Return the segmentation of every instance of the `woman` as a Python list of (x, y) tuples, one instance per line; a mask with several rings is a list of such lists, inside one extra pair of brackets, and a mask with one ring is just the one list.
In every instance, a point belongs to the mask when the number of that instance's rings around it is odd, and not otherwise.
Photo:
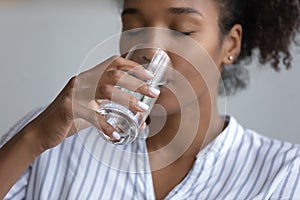
[[(1, 196), (10, 199), (196, 199), (300, 199), (299, 167), (300, 161), (299, 146), (266, 138), (244, 128), (232, 117), (224, 117), (219, 115), (216, 105), (219, 85), (218, 73), (221, 73), (227, 92), (232, 92), (245, 85), (245, 78), (240, 76), (239, 67), (226, 67), (250, 57), (255, 48), (259, 48), (261, 64), (270, 62), (273, 68), (278, 69), (281, 57), (285, 66), (290, 67), (291, 60), (289, 49), (292, 40), (299, 31), (299, 1), (243, 1), (216, 0), (200, 1), (196, 0), (184, 1), (128, 0), (124, 2), (122, 16), (123, 30), (132, 31), (121, 40), (121, 52), (129, 38), (141, 34), (140, 30), (135, 28), (150, 27), (171, 29), (180, 33), (170, 41), (177, 42), (191, 40), (203, 48), (216, 67), (196, 68), (188, 61), (198, 58), (193, 48), (189, 52), (183, 47), (183, 54), (190, 59), (185, 59), (167, 50), (175, 68), (188, 82), (193, 95), (190, 101), (181, 103), (180, 99), (190, 96), (173, 80), (169, 81), (173, 90), (163, 87), (157, 103), (162, 105), (167, 116), (163, 127), (154, 135), (145, 139), (140, 139), (126, 146), (114, 147), (103, 141), (101, 146), (92, 146), (100, 149), (99, 161), (82, 145), (89, 140), (88, 136), (96, 131), (91, 125), (102, 130), (113, 140), (118, 140), (120, 136), (94, 109), (98, 99), (111, 99), (123, 105), (130, 98), (128, 107), (134, 112), (144, 111), (144, 107), (134, 97), (130, 97), (113, 87), (117, 84), (128, 89), (136, 88), (137, 92), (155, 98), (159, 93), (136, 77), (148, 78), (147, 72), (136, 63), (117, 56), (111, 58), (91, 69), (71, 79), (54, 101), (44, 110), (28, 115), (12, 132), (13, 137), (0, 149), (0, 168)], [(82, 92), (97, 91), (92, 94), (93, 98), (75, 98), (74, 92)], [(153, 115), (150, 120), (158, 121), (162, 120), (162, 115)], [(150, 57), (146, 52), (140, 59), (146, 62)], [(205, 56), (200, 56), (201, 64), (209, 62)], [(125, 75), (124, 71), (132, 71), (137, 76)], [(79, 129), (79, 134), (86, 135), (83, 143), (77, 133)], [(119, 152), (130, 152), (122, 157)], [(154, 128), (151, 121), (150, 130)]]

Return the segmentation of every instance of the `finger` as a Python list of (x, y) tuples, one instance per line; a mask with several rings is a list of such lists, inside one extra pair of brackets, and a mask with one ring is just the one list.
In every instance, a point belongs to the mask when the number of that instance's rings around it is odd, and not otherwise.
[(101, 79), (105, 78), (105, 72), (110, 70), (112, 69), (116, 69), (120, 71), (126, 72), (133, 75), (142, 80), (149, 80), (153, 78), (152, 74), (146, 70), (139, 64), (133, 61), (125, 59), (119, 56), (112, 56), (112, 57), (90, 69), (80, 73), (78, 77), (79, 77), (77, 81), (76, 79), (77, 85), (84, 87), (89, 86), (91, 82), (94, 83), (98, 83), (100, 79), (101, 77)]
[(85, 120), (94, 126), (99, 130), (100, 130), (107, 136), (112, 140), (119, 140), (121, 137), (113, 127), (107, 122), (106, 121), (103, 116), (96, 111), (89, 108), (83, 106), (79, 104), (74, 102), (73, 105), (73, 112), (75, 116), (73, 117), (76, 119), (80, 118)]
[(108, 99), (115, 102), (120, 104), (128, 108), (134, 113), (147, 111), (149, 108), (149, 106), (142, 102), (137, 98), (127, 93), (112, 85), (102, 85), (97, 92), (96, 97), (98, 99)]
[(148, 125), (144, 122), (141, 127), (141, 130), (145, 130), (147, 126)]
[(142, 80), (150, 80), (153, 78), (153, 74), (147, 70), (140, 64), (136, 62), (120, 57), (114, 57), (114, 61), (112, 63), (112, 68), (115, 68), (119, 70), (125, 71), (134, 76)]
[(137, 78), (145, 81), (153, 79), (154, 76), (153, 73), (152, 73), (146, 69), (141, 65), (134, 66), (122, 65), (121, 66), (117, 66), (117, 69), (124, 71), (133, 76)]
[[(93, 125), (92, 124), (85, 120), (81, 118), (76, 118), (78, 119), (74, 119), (70, 129), (69, 132), (68, 136), (73, 135), (75, 133), (79, 132), (81, 130), (89, 127)], [(99, 108), (99, 102), (95, 101), (92, 101), (86, 104), (88, 108), (92, 109), (93, 110), (97, 110), (95, 109)]]
[(112, 85), (117, 85), (123, 88), (125, 88), (129, 90), (134, 91), (153, 98), (157, 97), (159, 94), (159, 90), (155, 88), (150, 86), (145, 82), (127, 73), (117, 69), (111, 69), (107, 71), (107, 75), (109, 80)]

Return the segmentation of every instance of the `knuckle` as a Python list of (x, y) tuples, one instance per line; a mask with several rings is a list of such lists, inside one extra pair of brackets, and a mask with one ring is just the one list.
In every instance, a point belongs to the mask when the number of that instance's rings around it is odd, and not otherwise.
[(138, 102), (137, 98), (133, 97), (135, 96), (130, 96), (129, 99), (129, 103), (132, 104), (137, 104)]
[(140, 92), (144, 92), (144, 93), (148, 91), (149, 91), (149, 86), (146, 84), (142, 84), (137, 90)]
[(73, 96), (74, 89), (73, 88), (69, 88), (66, 92), (65, 97), (66, 98), (71, 100)]
[(63, 110), (69, 110), (72, 104), (72, 102), (71, 97), (70, 99), (67, 95), (63, 100), (62, 105)]
[(112, 70), (108, 73), (109, 78), (113, 81), (114, 84), (117, 84), (122, 78), (125, 74), (121, 71), (116, 69)]
[(109, 60), (114, 61), (117, 59), (118, 59), (119, 56), (118, 55), (114, 55), (110, 57)]
[(108, 96), (110, 93), (111, 87), (109, 85), (105, 84), (104, 84), (100, 86), (99, 89), (100, 93), (106, 96)]
[(67, 85), (71, 88), (73, 88), (75, 85), (75, 81), (76, 83), (77, 76), (73, 76), (69, 81)]
[(116, 55), (111, 57), (113, 63), (117, 65), (121, 64), (123, 60), (123, 58), (119, 56)]
[(116, 69), (112, 69), (114, 70), (110, 70), (108, 73), (108, 76), (113, 79), (115, 80), (119, 80), (121, 78), (122, 74), (122, 72)]
[(143, 66), (137, 63), (138, 64), (134, 66), (132, 70), (133, 71), (136, 73), (140, 72), (138, 73), (140, 73), (144, 71), (145, 69)]

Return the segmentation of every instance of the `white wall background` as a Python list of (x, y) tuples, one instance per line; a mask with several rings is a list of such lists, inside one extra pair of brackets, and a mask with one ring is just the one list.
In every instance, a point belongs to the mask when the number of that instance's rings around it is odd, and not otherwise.
[[(120, 31), (120, 23), (117, 7), (108, 0), (70, 1), (42, 1), (33, 0), (20, 3), (0, 3), (0, 89), (1, 93), (0, 108), (0, 135), (4, 133), (19, 119), (32, 109), (46, 105), (52, 101), (70, 77), (76, 73), (82, 61), (93, 47), (110, 36)], [(295, 57), (292, 70), (277, 73), (267, 69), (251, 68), (251, 82), (247, 90), (227, 99), (226, 112), (236, 117), (245, 126), (266, 135), (300, 144), (300, 130), (298, 126), (300, 122), (300, 77), (300, 59), (299, 50), (294, 52)]]

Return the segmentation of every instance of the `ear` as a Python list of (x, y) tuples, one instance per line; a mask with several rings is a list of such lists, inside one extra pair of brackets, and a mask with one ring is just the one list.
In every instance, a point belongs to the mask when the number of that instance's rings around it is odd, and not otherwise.
[(233, 63), (237, 59), (239, 55), (241, 50), (242, 36), (242, 26), (239, 24), (235, 24), (230, 31), (225, 37), (223, 41), (223, 57), (222, 62), (223, 60), (223, 65), (229, 65)]

